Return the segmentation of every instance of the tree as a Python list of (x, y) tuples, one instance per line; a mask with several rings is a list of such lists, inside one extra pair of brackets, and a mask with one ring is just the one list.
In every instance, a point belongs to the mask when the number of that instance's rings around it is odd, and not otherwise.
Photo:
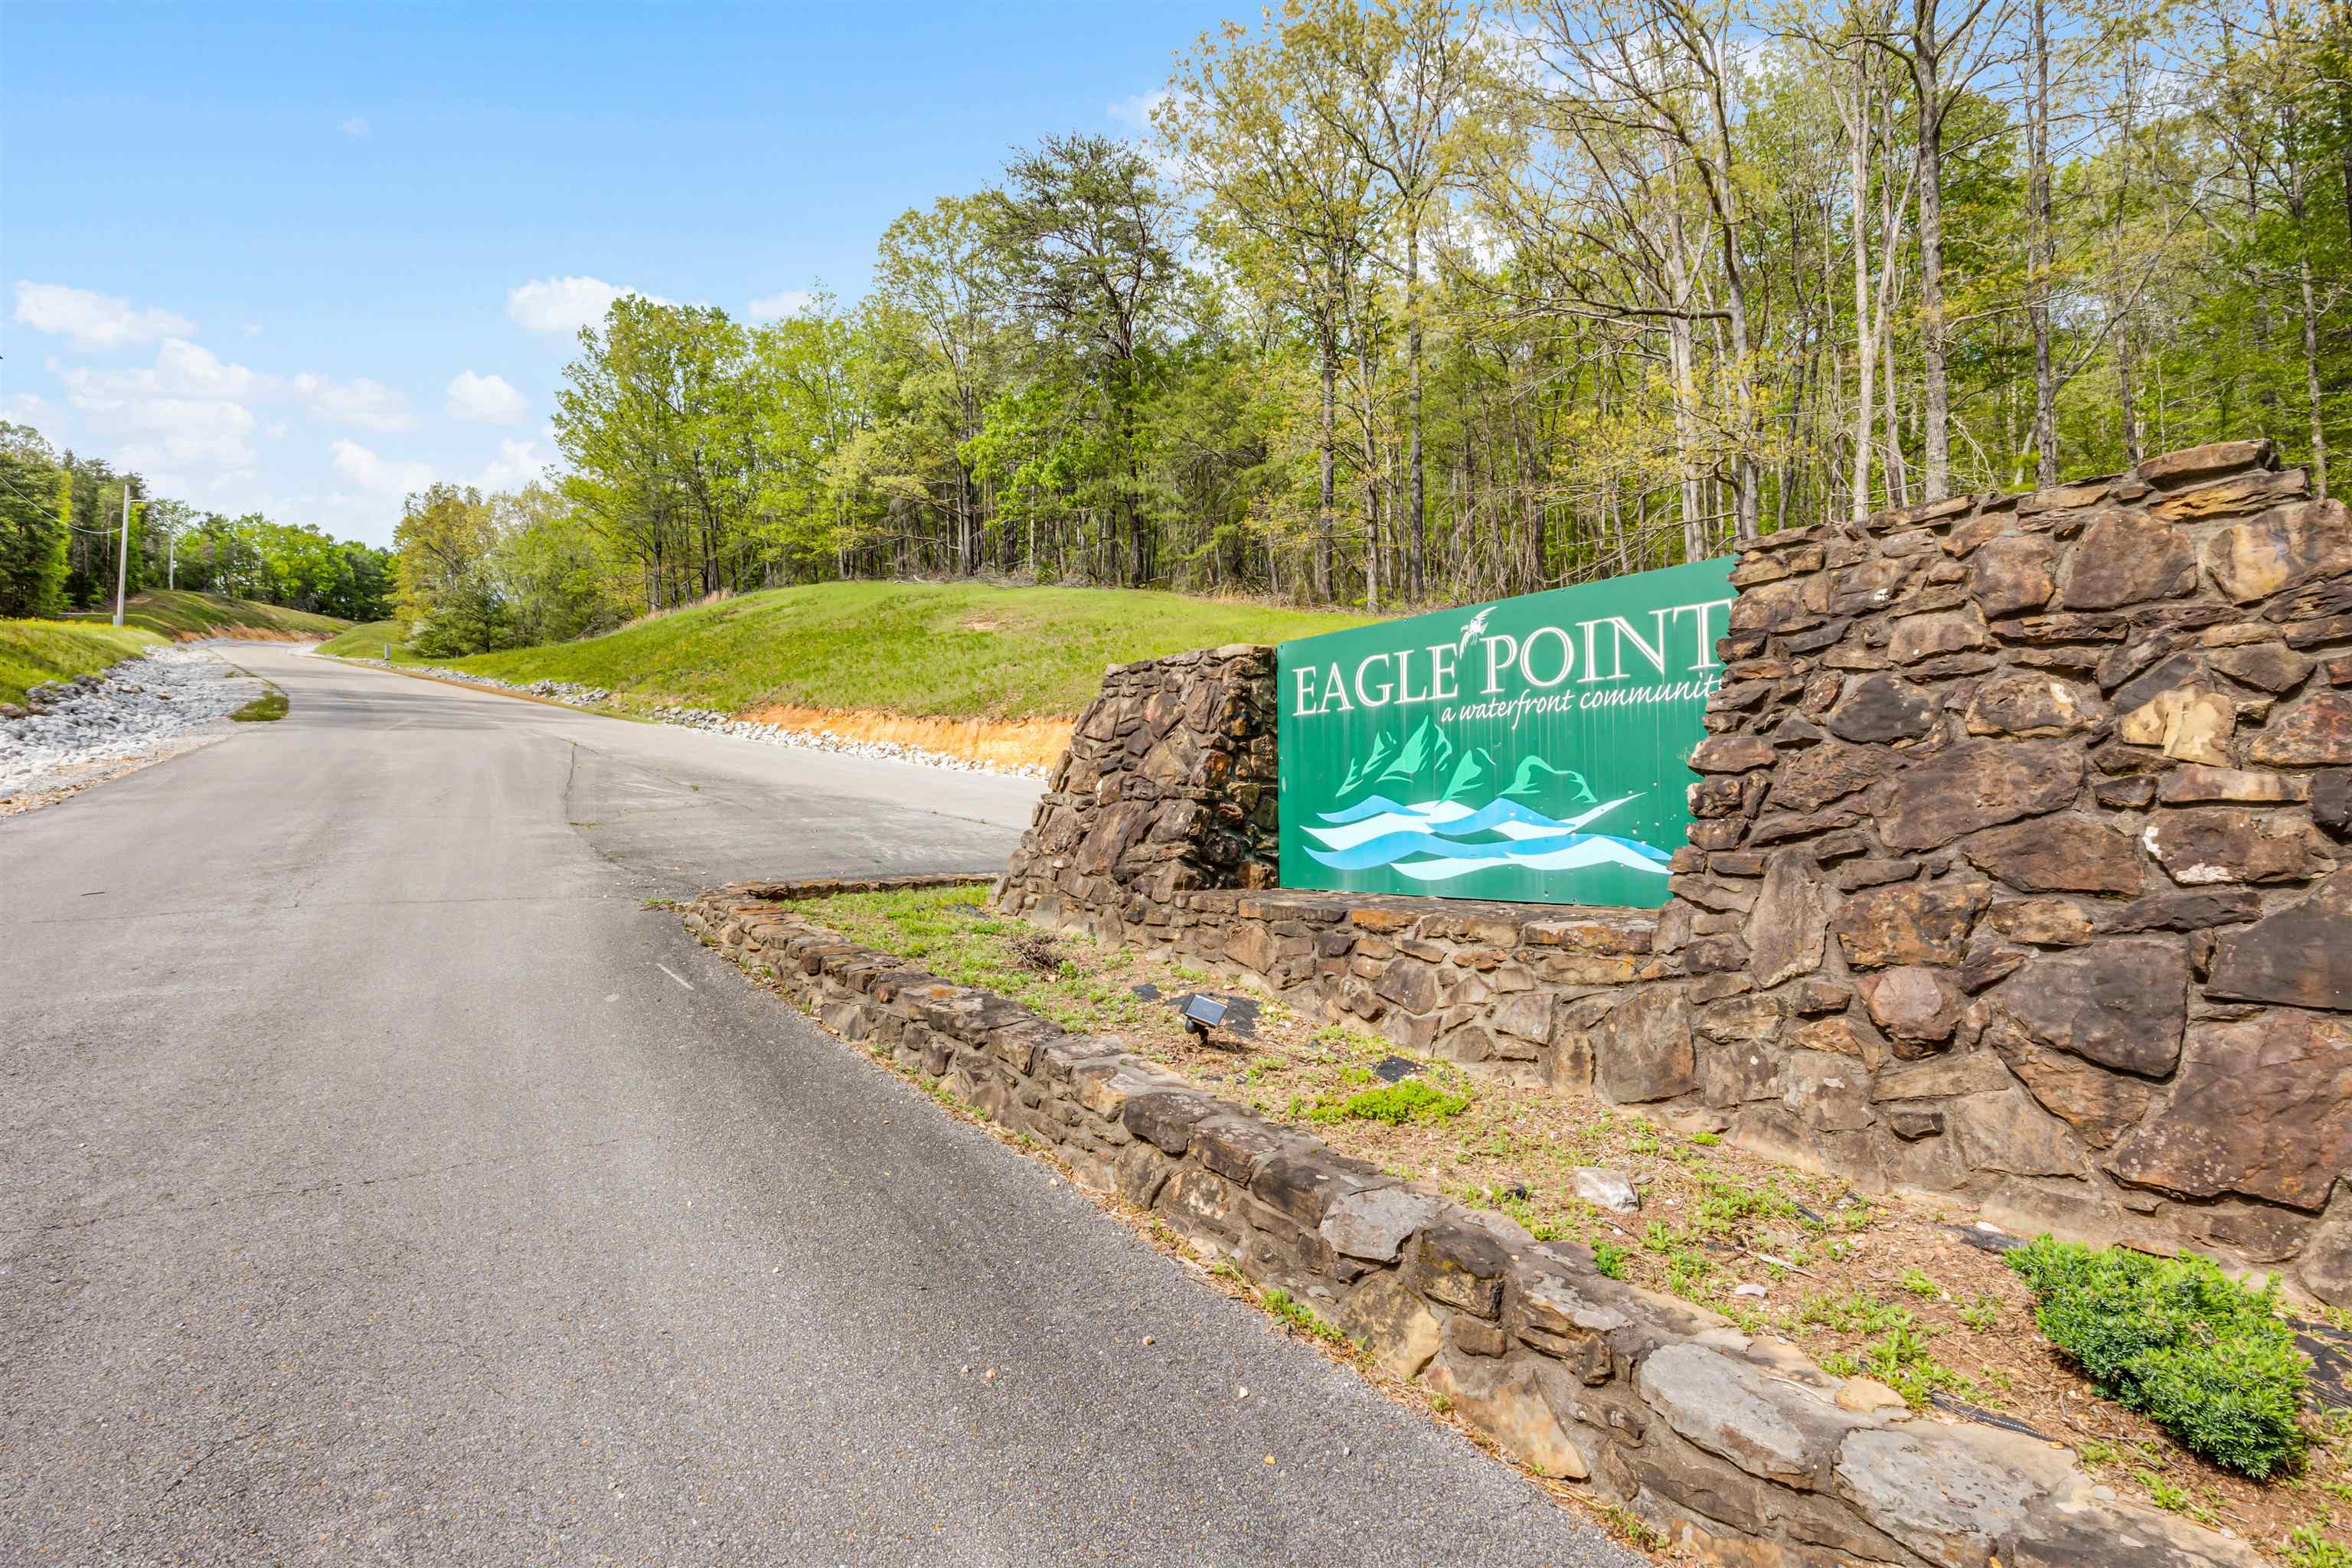
[(1006, 167), (1009, 189), (988, 194), (983, 210), (997, 291), (1074, 362), (1096, 391), (1096, 415), (1105, 427), (1108, 488), (1128, 543), (1124, 580), (1138, 585), (1155, 580), (1155, 541), (1145, 506), (1137, 434), (1139, 409), (1151, 389), (1153, 335), (1164, 324), (1179, 273), (1172, 251), (1177, 218), (1175, 205), (1157, 185), (1148, 162), (1135, 150), (1097, 134), (1050, 136), (1033, 150), (1017, 153)]

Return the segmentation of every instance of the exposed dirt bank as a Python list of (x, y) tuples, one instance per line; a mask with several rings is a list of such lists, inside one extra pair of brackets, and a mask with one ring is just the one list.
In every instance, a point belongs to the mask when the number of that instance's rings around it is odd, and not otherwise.
[(740, 710), (735, 717), (797, 731), (830, 731), (845, 741), (885, 742), (1003, 767), (1032, 766), (1051, 771), (1067, 748), (1075, 722), (1071, 718), (1006, 721), (908, 716), (868, 710), (826, 709), (782, 704), (761, 704)]

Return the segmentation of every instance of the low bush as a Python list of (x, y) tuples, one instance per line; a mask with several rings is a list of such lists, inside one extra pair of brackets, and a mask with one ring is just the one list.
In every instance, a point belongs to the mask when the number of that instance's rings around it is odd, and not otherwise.
[(1336, 1103), (1320, 1100), (1307, 1113), (1313, 1121), (1331, 1121), (1345, 1119), (1374, 1120), (1395, 1125), (1408, 1122), (1444, 1121), (1468, 1109), (1468, 1098), (1442, 1091), (1417, 1079), (1408, 1079), (1398, 1083), (1358, 1093)]
[(2165, 1259), (2117, 1247), (2095, 1250), (2045, 1236), (2008, 1254), (2008, 1263), (2030, 1282), (2037, 1297), (2035, 1320), (2044, 1335), (2075, 1362), (2107, 1397), (2150, 1416), (2189, 1449), (2226, 1468), (2260, 1480), (2298, 1467), (2311, 1438), (2300, 1422), (2308, 1369), (2277, 1309), (2277, 1281), (2257, 1291), (2235, 1284), (2209, 1258), (2194, 1255)]

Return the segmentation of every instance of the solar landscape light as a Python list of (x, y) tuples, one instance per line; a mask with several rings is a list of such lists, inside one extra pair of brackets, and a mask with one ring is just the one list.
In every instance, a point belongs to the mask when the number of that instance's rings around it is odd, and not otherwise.
[(1185, 1001), (1182, 1014), (1185, 1028), (1206, 1042), (1210, 1039), (1212, 1031), (1223, 1018), (1227, 1010), (1227, 1004), (1216, 998), (1196, 994)]

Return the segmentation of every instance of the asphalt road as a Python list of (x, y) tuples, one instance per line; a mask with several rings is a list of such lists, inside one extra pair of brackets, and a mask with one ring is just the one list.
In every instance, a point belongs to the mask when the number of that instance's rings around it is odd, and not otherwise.
[(0, 825), (0, 1561), (27, 1563), (1622, 1563), (1633, 1561), (1507, 1470), (1204, 1287), (1032, 1163), (964, 1127), (727, 969), (645, 900), (742, 875), (995, 868), (1025, 820), (1034, 785), (824, 756), (614, 721), (257, 647), (234, 657), (289, 691), (291, 716)]

